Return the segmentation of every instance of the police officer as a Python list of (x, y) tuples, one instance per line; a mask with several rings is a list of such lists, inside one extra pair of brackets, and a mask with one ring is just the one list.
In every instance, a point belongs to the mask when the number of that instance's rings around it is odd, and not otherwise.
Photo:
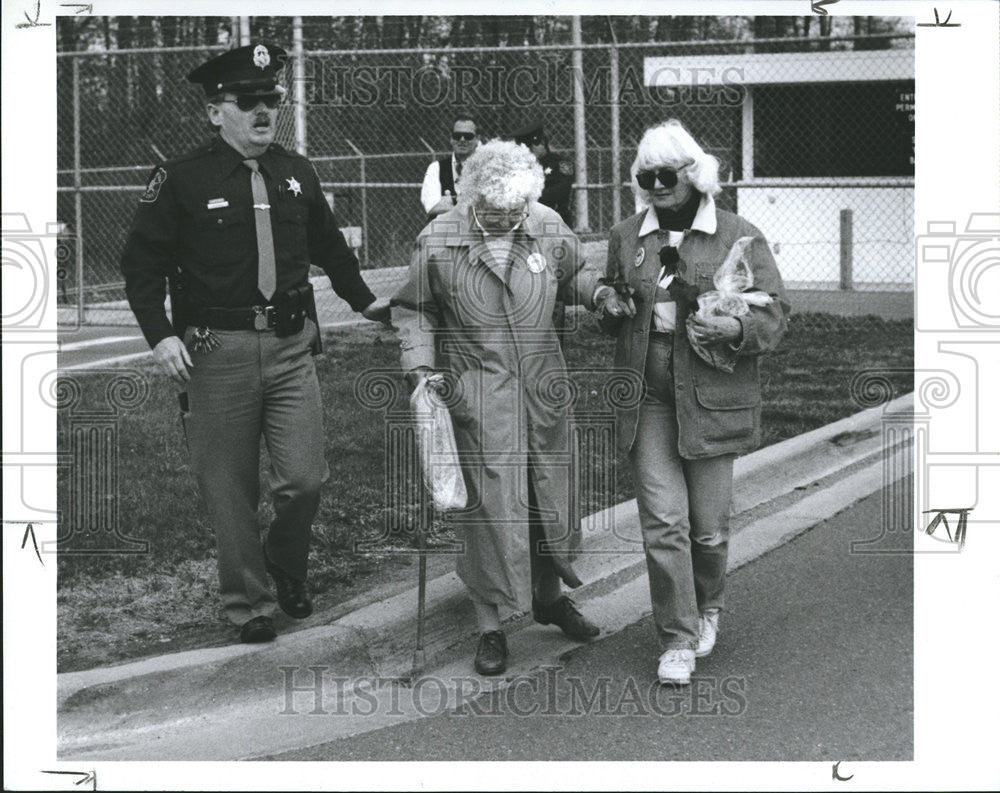
[(427, 214), (428, 221), (439, 215), (451, 210), (457, 202), (458, 192), (456, 186), (460, 176), (463, 163), (476, 149), (479, 143), (476, 122), (470, 115), (457, 115), (453, 122), (451, 136), (452, 154), (433, 161), (426, 170), (421, 191), (421, 202)]
[(574, 170), (572, 160), (550, 151), (547, 137), (541, 122), (535, 121), (513, 132), (513, 140), (528, 147), (542, 166), (545, 176), (545, 186), (539, 202), (556, 210), (569, 227), (573, 227), (573, 214), (571, 201)]
[[(570, 160), (550, 151), (543, 125), (540, 121), (534, 121), (512, 133), (515, 142), (527, 146), (533, 153), (543, 169), (545, 179), (543, 191), (538, 202), (555, 210), (571, 229), (573, 224), (573, 214), (571, 202), (574, 173), (573, 165)], [(553, 322), (561, 344), (565, 342), (567, 335), (565, 303), (557, 300), (553, 314)]]
[[(292, 617), (303, 618), (313, 612), (306, 571), (311, 525), (328, 472), (324, 454), (320, 394), (312, 353), (318, 352), (319, 330), (308, 276), (311, 263), (324, 268), (337, 294), (368, 319), (388, 322), (388, 300), (375, 298), (360, 275), (358, 261), (339, 230), (310, 161), (274, 143), (278, 104), (284, 92), (277, 80), (287, 58), (284, 49), (266, 42), (227, 51), (194, 69), (187, 78), (205, 88), (208, 120), (219, 132), (211, 143), (156, 167), (139, 202), (122, 258), (128, 301), (161, 369), (188, 390), (181, 397), (182, 416), (193, 468), (216, 534), (221, 593), (227, 617), (239, 626), (242, 642), (263, 642), (276, 637), (271, 617), (274, 601), (266, 575), (275, 580), (278, 606)], [(257, 523), (259, 443), (262, 432), (269, 451), (275, 517), (262, 547)], [(169, 281), (173, 323), (165, 313), (165, 283)]]

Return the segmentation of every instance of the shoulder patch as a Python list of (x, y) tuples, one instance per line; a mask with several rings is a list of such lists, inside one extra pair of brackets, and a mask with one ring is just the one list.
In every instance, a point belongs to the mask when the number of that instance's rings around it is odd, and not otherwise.
[(574, 171), (573, 163), (566, 159), (564, 159), (559, 161), (559, 170), (561, 174), (569, 176), (573, 175)]
[(141, 197), (140, 202), (152, 203), (157, 200), (160, 190), (167, 177), (167, 171), (162, 167), (158, 167), (154, 172), (149, 182), (145, 191)]

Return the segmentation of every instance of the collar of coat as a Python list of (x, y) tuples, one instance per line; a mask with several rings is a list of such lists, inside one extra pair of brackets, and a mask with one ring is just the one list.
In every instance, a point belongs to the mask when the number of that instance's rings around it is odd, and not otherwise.
[[(714, 199), (709, 195), (703, 195), (698, 210), (692, 223), (691, 230), (701, 231), (707, 234), (714, 234), (717, 229), (717, 219)], [(639, 238), (660, 229), (659, 222), (654, 207), (650, 206), (646, 212), (638, 233)]]

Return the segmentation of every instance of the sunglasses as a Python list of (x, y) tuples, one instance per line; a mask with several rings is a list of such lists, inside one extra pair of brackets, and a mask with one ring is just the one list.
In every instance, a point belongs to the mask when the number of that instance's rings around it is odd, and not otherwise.
[(282, 95), (278, 93), (258, 95), (237, 95), (235, 99), (223, 99), (218, 101), (225, 103), (233, 103), (243, 112), (249, 112), (254, 110), (258, 105), (262, 103), (269, 109), (275, 109), (280, 102)]
[(674, 188), (678, 183), (678, 172), (693, 163), (689, 163), (682, 166), (678, 169), (668, 168), (662, 168), (655, 170), (644, 170), (637, 172), (636, 177), (637, 182), (640, 188), (647, 190), (653, 189), (657, 179), (665, 188)]
[(451, 132), (451, 139), (455, 141), (464, 141), (468, 142), (474, 140), (476, 137), (476, 133), (468, 132)]

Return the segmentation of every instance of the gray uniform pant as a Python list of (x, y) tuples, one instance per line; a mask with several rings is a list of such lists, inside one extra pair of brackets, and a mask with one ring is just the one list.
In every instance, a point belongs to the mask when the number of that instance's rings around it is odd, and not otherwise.
[[(260, 438), (263, 433), (271, 464), (270, 476), (275, 516), (267, 538), (268, 558), (290, 576), (305, 581), (312, 522), (318, 506), (320, 488), (329, 475), (324, 453), (320, 392), (310, 346), (318, 329), (310, 319), (297, 335), (278, 339), (272, 331), (213, 331), (221, 345), (208, 352), (192, 352), (193, 367), (187, 389), (189, 412), (183, 417), (192, 466), (216, 536), (221, 595), (227, 617), (237, 625), (272, 611), (274, 602), (265, 568), (256, 512), (260, 494), (259, 467)], [(184, 339), (188, 342), (192, 332), (189, 328)]]
[(678, 452), (678, 427), (673, 392), (670, 342), (650, 339), (645, 376), (648, 395), (640, 406), (635, 441), (629, 454), (647, 562), (653, 616), (661, 649), (697, 649), (700, 612), (723, 608), (735, 454), (692, 460), (683, 459)]

